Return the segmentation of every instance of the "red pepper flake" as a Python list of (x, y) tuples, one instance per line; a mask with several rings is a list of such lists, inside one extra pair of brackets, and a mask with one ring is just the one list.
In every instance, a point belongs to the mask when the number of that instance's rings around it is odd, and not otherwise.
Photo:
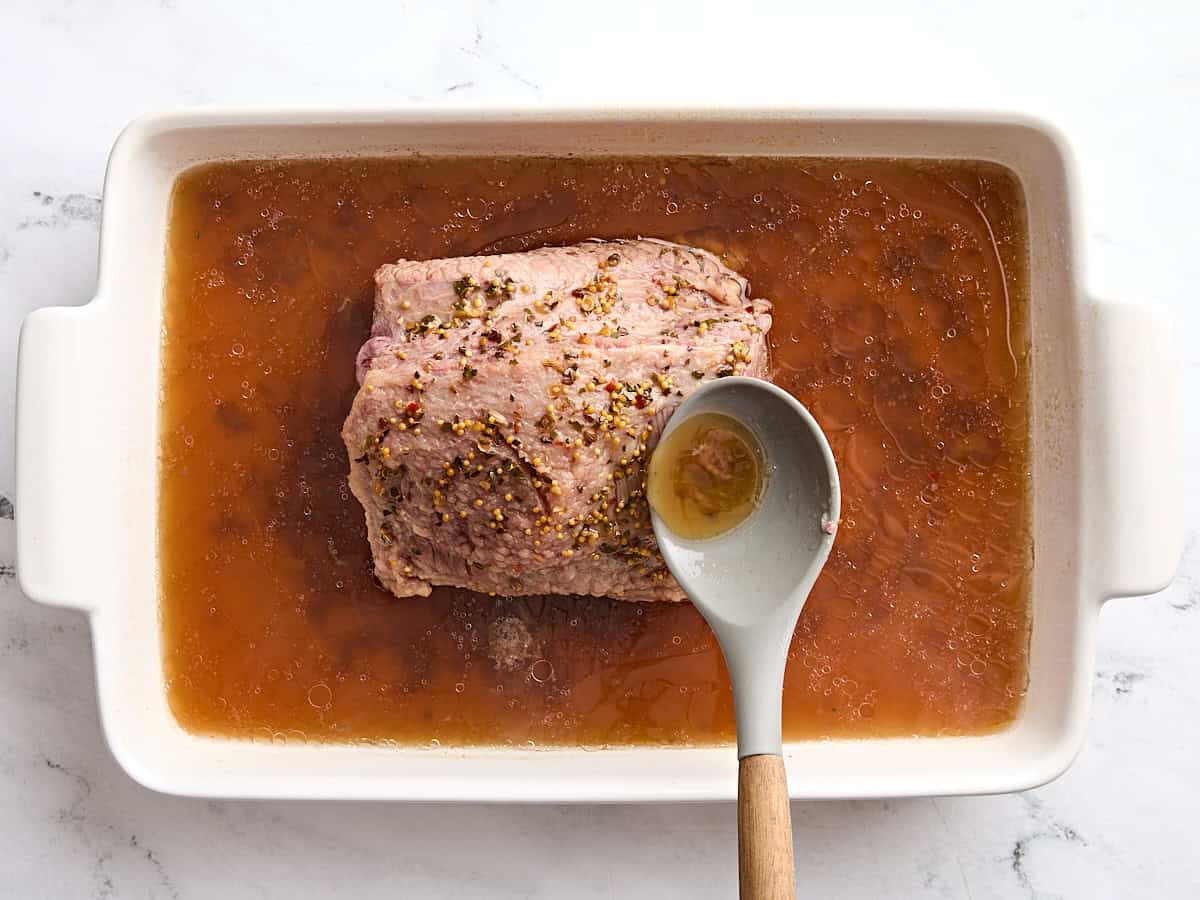
[(615, 392), (619, 386), (615, 380), (611, 379), (605, 386), (605, 390), (610, 393)]
[(749, 313), (753, 313), (755, 311), (754, 310), (753, 306), (749, 306), (745, 307), (745, 312)]
[(421, 409), (421, 405), (417, 402), (414, 401), (409, 403), (406, 407), (406, 412), (410, 415), (416, 415)]
[(641, 394), (637, 394), (635, 397), (634, 404), (637, 409), (643, 409), (647, 405), (647, 401), (645, 397)]

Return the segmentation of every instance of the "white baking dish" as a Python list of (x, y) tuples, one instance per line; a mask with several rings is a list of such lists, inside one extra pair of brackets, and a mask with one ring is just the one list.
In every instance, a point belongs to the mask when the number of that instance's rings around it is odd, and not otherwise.
[(177, 794), (236, 797), (531, 801), (710, 800), (736, 795), (736, 758), (731, 749), (501, 750), (259, 744), (193, 736), (175, 724), (164, 693), (156, 563), (157, 442), (165, 235), (170, 191), (176, 175), (193, 164), (225, 158), (427, 154), (658, 154), (971, 158), (998, 161), (1018, 174), (1026, 193), (1030, 228), (1033, 355), (1035, 556), (1030, 684), (1019, 718), (1008, 730), (987, 737), (804, 742), (784, 748), (793, 798), (869, 797), (1011, 791), (1043, 783), (1065, 770), (1081, 743), (1086, 723), (1097, 613), (1104, 598), (1159, 591), (1173, 575), (1182, 539), (1174, 378), (1163, 320), (1142, 306), (1093, 302), (1083, 291), (1074, 172), (1061, 138), (1040, 123), (1006, 117), (757, 111), (661, 111), (577, 112), (420, 110), (396, 112), (182, 113), (139, 119), (122, 134), (112, 153), (105, 185), (99, 283), (95, 300), (84, 307), (39, 309), (26, 320), (20, 346), (17, 459), (19, 577), (26, 594), (40, 602), (86, 610), (91, 617), (100, 703), (106, 736), (120, 764), (143, 785)]

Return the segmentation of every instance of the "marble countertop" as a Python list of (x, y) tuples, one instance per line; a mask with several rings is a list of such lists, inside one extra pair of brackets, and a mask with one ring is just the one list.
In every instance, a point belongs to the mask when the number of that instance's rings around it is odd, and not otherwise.
[[(970, 4), (857, 1), (849, 18), (827, 7), (799, 13), (798, 4), (608, 3), (592, 8), (507, 2), (243, 3), (226, 0), (86, 4), (48, 0), (0, 7), (0, 80), (6, 115), (0, 147), (0, 500), (0, 897), (124, 898), (273, 897), (730, 897), (736, 893), (735, 824), (730, 806), (560, 806), (521, 808), (197, 801), (156, 795), (129, 781), (105, 748), (98, 719), (88, 628), (81, 615), (34, 606), (22, 596), (15, 580), (12, 429), (17, 335), (22, 316), (41, 305), (85, 303), (94, 286), (101, 184), (107, 151), (122, 125), (144, 111), (190, 104), (311, 105), (510, 102), (552, 104), (646, 102), (993, 108), (1034, 112), (1060, 125), (1075, 147), (1082, 170), (1089, 283), (1098, 295), (1166, 303), (1177, 314), (1188, 398), (1200, 389), (1200, 176), (1194, 153), (1200, 137), (1200, 9), (1193, 4), (1012, 3), (972, 13)], [(1160, 596), (1110, 603), (1101, 615), (1091, 728), (1082, 756), (1062, 779), (1037, 791), (1004, 797), (794, 805), (801, 895), (817, 897), (1200, 897), (1195, 837), (1200, 807), (1200, 493), (1191, 477), (1186, 485), (1188, 544), (1179, 578)], [(1185, 421), (1188, 473), (1197, 471), (1200, 416)]]

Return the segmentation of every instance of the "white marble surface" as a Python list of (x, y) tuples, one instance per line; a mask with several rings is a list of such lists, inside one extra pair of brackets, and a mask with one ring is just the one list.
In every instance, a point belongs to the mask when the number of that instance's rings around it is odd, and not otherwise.
[[(751, 102), (1012, 108), (1044, 115), (1068, 132), (1082, 164), (1091, 286), (1107, 296), (1161, 301), (1174, 307), (1185, 352), (1187, 397), (1200, 388), (1200, 188), (1195, 149), (1200, 137), (1200, 9), (1193, 4), (1020, 3), (978, 9), (956, 2), (903, 3), (856, 0), (849, 17), (835, 16), (830, 3), (802, 13), (797, 3), (596, 4), (568, 13), (569, 4), (349, 2), (25, 2), (0, 0), (0, 406), (0, 494), (12, 496), (12, 412), (17, 330), (23, 315), (40, 305), (84, 303), (94, 284), (99, 194), (107, 150), (122, 124), (144, 111), (182, 104), (400, 104), (415, 100), (575, 103), (583, 101)], [(725, 807), (482, 807), (204, 802), (153, 795), (122, 775), (104, 745), (97, 717), (87, 625), (79, 615), (32, 606), (15, 586), (13, 513), (0, 504), (0, 897), (228, 898), (288, 896), (403, 897), (730, 897), (736, 886), (732, 809)], [(802, 895), (817, 897), (1200, 897), (1195, 833), (1200, 813), (1200, 492), (1188, 479), (1189, 549), (1177, 584), (1159, 596), (1110, 604), (1102, 614), (1093, 719), (1087, 745), (1073, 769), (1057, 783), (1024, 795), (990, 798), (797, 805), (795, 835)], [(1188, 470), (1196, 470), (1200, 418), (1186, 421)]]

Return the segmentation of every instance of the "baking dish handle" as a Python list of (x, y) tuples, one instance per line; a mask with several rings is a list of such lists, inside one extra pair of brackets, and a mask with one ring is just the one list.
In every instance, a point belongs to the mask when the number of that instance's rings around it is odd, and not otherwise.
[(1183, 530), (1180, 410), (1178, 395), (1179, 372), (1169, 317), (1164, 310), (1151, 305), (1101, 302), (1095, 304), (1085, 365), (1093, 368), (1087, 380), (1093, 391), (1085, 429), (1084, 463), (1093, 478), (1088, 493), (1098, 499), (1089, 523), (1097, 539), (1094, 550), (1096, 586), (1103, 599), (1150, 594), (1164, 589), (1172, 580), (1182, 554)]
[(17, 387), (16, 482), (17, 575), (23, 592), (35, 602), (87, 610), (85, 550), (101, 542), (88, 534), (87, 493), (82, 482), (97, 460), (91, 446), (99, 439), (94, 398), (86, 385), (97, 376), (89, 362), (98, 337), (92, 316), (86, 307), (36, 309), (25, 320), (20, 333)]

